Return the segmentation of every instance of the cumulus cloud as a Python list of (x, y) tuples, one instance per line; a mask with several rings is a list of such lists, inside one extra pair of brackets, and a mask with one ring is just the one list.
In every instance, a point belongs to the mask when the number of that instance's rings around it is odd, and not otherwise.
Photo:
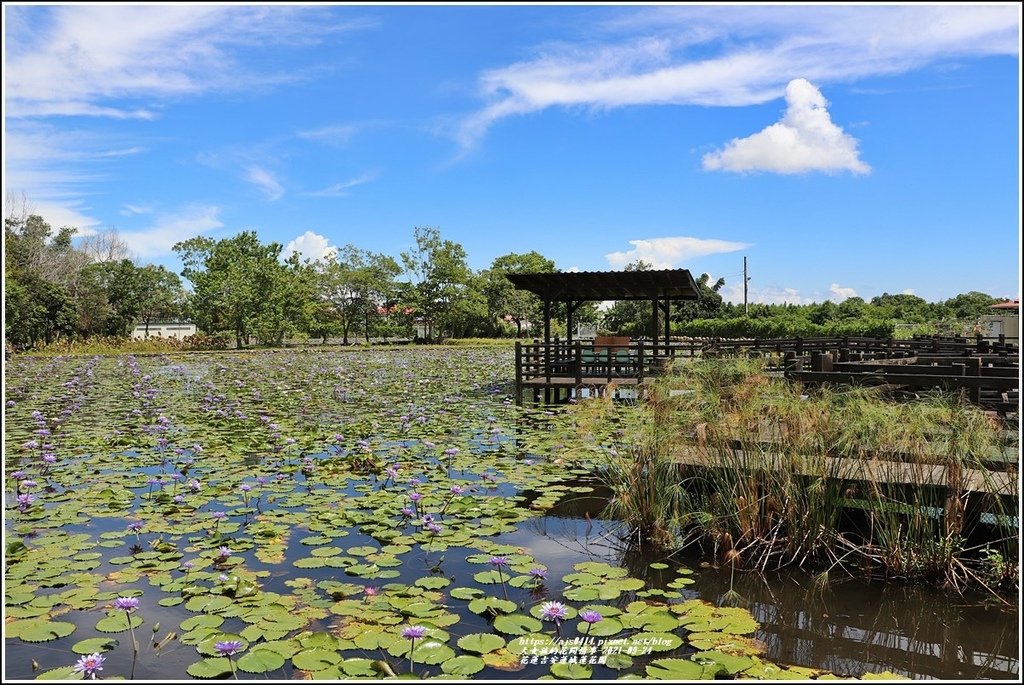
[[(815, 300), (810, 297), (803, 297), (798, 288), (773, 286), (758, 287), (753, 285), (748, 287), (747, 300), (749, 304), (810, 304)], [(736, 304), (743, 304), (743, 291), (742, 278), (739, 283), (728, 283), (719, 291), (724, 300)]]
[(908, 295), (916, 295), (916, 292), (914, 288), (907, 288), (903, 290), (902, 289), (901, 294)]
[(245, 180), (259, 187), (270, 201), (275, 201), (281, 198), (284, 194), (284, 188), (271, 173), (262, 167), (256, 165), (252, 165), (246, 169)]
[(465, 117), (454, 134), (464, 152), (472, 148), (498, 120), (556, 107), (596, 110), (638, 105), (744, 106), (764, 103), (783, 95), (786, 84), (797, 74), (820, 84), (905, 73), (942, 59), (1019, 54), (1020, 13), (1011, 6), (940, 6), (812, 7), (744, 7), (741, 13), (730, 7), (683, 6), (619, 12), (616, 20), (594, 28), (587, 43), (544, 44), (533, 58), (486, 71), (479, 76), (479, 92), (485, 103), (479, 110)]
[(786, 87), (787, 108), (782, 120), (749, 137), (732, 139), (722, 150), (706, 154), (702, 160), (704, 169), (743, 172), (765, 171), (785, 174), (804, 173), (814, 171), (835, 172), (843, 170), (865, 175), (871, 168), (859, 158), (856, 140), (832, 122), (825, 99), (819, 90), (805, 79), (794, 79)]
[(330, 245), (329, 239), (312, 231), (308, 231), (290, 241), (283, 249), (282, 256), (286, 258), (297, 252), (304, 258), (313, 260), (322, 259), (336, 253), (337, 248)]
[(750, 246), (749, 244), (713, 239), (704, 239), (682, 236), (632, 240), (628, 241), (634, 247), (630, 250), (614, 252), (604, 255), (613, 268), (622, 268), (630, 263), (641, 260), (650, 264), (656, 269), (669, 269), (688, 260), (713, 254), (733, 252)]
[(858, 295), (855, 289), (848, 287), (843, 287), (836, 283), (831, 283), (829, 289), (831, 295), (830, 299), (840, 302), (853, 297), (857, 297)]
[(219, 208), (214, 206), (200, 205), (191, 205), (174, 214), (166, 214), (156, 217), (152, 225), (143, 230), (119, 231), (119, 237), (124, 240), (133, 254), (141, 258), (149, 258), (170, 254), (174, 245), (179, 242), (207, 233), (223, 226), (218, 217)]

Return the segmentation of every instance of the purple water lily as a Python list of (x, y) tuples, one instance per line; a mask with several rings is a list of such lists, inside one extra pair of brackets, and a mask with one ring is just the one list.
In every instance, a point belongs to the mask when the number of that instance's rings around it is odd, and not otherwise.
[(97, 652), (81, 657), (73, 667), (73, 671), (82, 674), (84, 678), (92, 679), (96, 679), (98, 671), (102, 671), (102, 665), (106, 658)]

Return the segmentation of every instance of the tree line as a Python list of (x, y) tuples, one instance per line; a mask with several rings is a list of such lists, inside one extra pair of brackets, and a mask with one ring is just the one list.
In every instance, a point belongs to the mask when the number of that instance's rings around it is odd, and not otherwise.
[[(75, 238), (76, 229), (64, 227), (55, 232), (41, 216), (8, 208), (5, 224), (5, 336), (8, 344), (24, 349), (66, 340), (102, 335), (125, 337), (138, 325), (146, 327), (159, 320), (189, 319), (205, 332), (227, 337), (236, 348), (253, 344), (278, 345), (295, 337), (318, 339), (340, 338), (346, 344), (359, 338), (419, 336), (426, 339), (533, 335), (532, 325), (542, 322), (542, 302), (531, 293), (515, 289), (505, 274), (557, 271), (555, 263), (536, 251), (499, 256), (487, 269), (475, 271), (468, 266), (466, 250), (433, 227), (415, 227), (413, 247), (396, 257), (347, 245), (315, 260), (284, 254), (281, 243), (263, 243), (252, 230), (227, 238), (194, 237), (173, 246), (184, 266), (180, 275), (153, 264), (138, 265), (130, 259), (127, 246), (112, 232)], [(674, 304), (669, 320), (674, 335), (737, 337), (791, 337), (797, 335), (892, 335), (896, 323), (911, 323), (936, 332), (962, 332), (963, 322), (975, 320), (998, 300), (984, 293), (970, 292), (936, 304), (907, 293), (800, 305), (752, 305), (747, 315), (741, 306), (724, 301), (720, 292), (726, 281), (703, 274), (697, 279), (701, 300)], [(648, 333), (649, 302), (619, 301), (604, 309), (592, 301), (574, 312), (574, 321), (595, 325), (603, 332), (640, 336)], [(652, 265), (639, 261), (627, 266), (626, 270), (649, 270)], [(565, 321), (563, 306), (554, 306), (554, 321)], [(564, 333), (563, 324), (555, 323), (555, 333)]]

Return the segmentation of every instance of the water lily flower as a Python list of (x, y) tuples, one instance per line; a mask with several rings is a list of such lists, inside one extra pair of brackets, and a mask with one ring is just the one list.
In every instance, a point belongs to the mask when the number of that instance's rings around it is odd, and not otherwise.
[(496, 567), (504, 567), (509, 565), (508, 558), (501, 556), (490, 557), (489, 563)]
[(129, 612), (139, 607), (139, 599), (135, 597), (117, 597), (114, 602), (114, 608), (128, 612)]
[(241, 641), (235, 640), (231, 640), (231, 641), (217, 642), (214, 646), (218, 654), (222, 656), (231, 656), (241, 651), (243, 644)]
[(106, 658), (99, 653), (93, 653), (82, 657), (73, 666), (73, 671), (82, 674), (84, 678), (95, 679), (98, 671), (102, 671), (102, 665)]
[(401, 513), (404, 517), (409, 518), (413, 516), (413, 512), (411, 508), (406, 507), (401, 510)]
[(250, 485), (246, 484), (242, 484), (239, 488), (241, 492), (246, 493), (250, 492), (252, 488)]
[(221, 546), (218, 551), (218, 559), (224, 559), (229, 558), (232, 552), (230, 548), (226, 546)]
[(363, 591), (366, 596), (377, 596), (379, 593), (379, 589), (375, 587), (369, 586), (365, 587)]
[(127, 530), (131, 532), (138, 533), (142, 530), (144, 524), (140, 521), (133, 521), (126, 526)]
[(579, 618), (583, 621), (589, 624), (593, 624), (598, 622), (602, 620), (602, 616), (599, 612), (592, 610), (586, 610), (579, 613)]
[(528, 573), (530, 577), (538, 581), (548, 580), (548, 572), (546, 569), (539, 567), (533, 567)]
[(557, 622), (565, 619), (568, 612), (567, 606), (557, 601), (549, 601), (541, 604), (541, 618), (545, 620)]
[(450, 492), (454, 495), (459, 495), (463, 494), (464, 490), (463, 486), (454, 485), (450, 487)]
[(427, 530), (435, 534), (439, 534), (442, 530), (442, 526), (433, 522), (426, 525)]
[(26, 489), (30, 489), (37, 486), (37, 481), (27, 479), (20, 482), (20, 488)]
[(449, 457), (452, 457), (458, 454), (460, 450), (457, 448), (449, 448), (444, 451), (444, 454)]
[(18, 495), (17, 500), (18, 507), (20, 511), (23, 511), (29, 507), (35, 501), (35, 497), (29, 493), (26, 493)]
[(421, 626), (407, 626), (401, 630), (401, 636), (407, 639), (413, 640), (422, 638), (426, 635), (427, 629)]
[(225, 512), (220, 511), (216, 511), (211, 513), (211, 517), (218, 520), (223, 520), (229, 515)]
[(422, 494), (418, 492), (411, 492), (409, 495), (409, 499), (414, 502), (418, 502), (422, 498)]

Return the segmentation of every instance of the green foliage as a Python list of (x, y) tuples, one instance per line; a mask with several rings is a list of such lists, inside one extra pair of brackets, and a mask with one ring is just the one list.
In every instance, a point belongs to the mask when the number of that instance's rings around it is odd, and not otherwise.
[(872, 337), (883, 338), (892, 337), (894, 333), (893, 320), (878, 320), (865, 318), (848, 321), (837, 321), (821, 324), (796, 315), (784, 315), (770, 318), (753, 318), (739, 317), (724, 319), (708, 319), (694, 320), (677, 329), (680, 333), (696, 337), (749, 338), (840, 337)]

